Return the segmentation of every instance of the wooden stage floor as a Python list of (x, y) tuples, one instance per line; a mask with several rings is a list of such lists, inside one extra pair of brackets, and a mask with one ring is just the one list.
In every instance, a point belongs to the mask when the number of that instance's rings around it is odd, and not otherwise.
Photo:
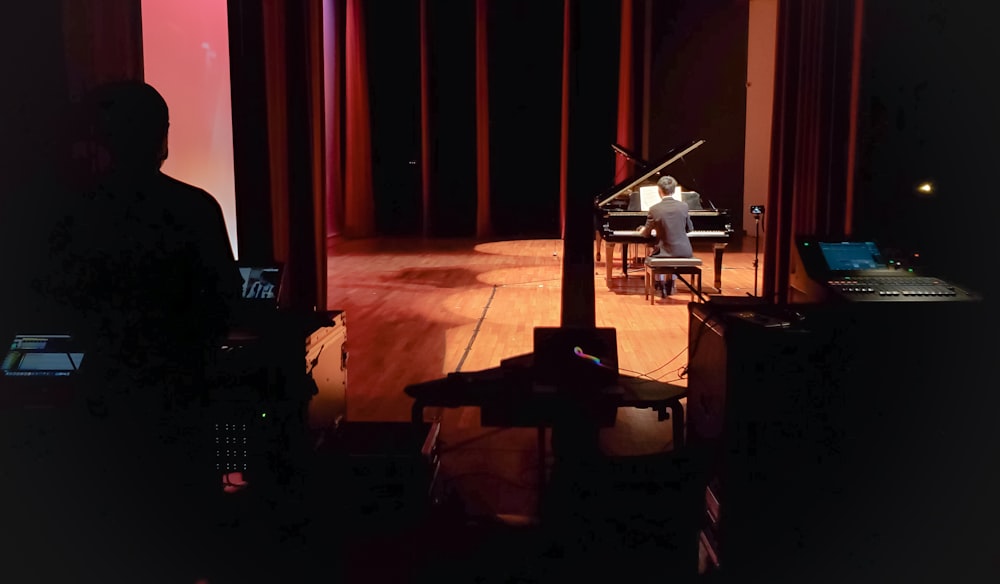
[[(457, 371), (471, 372), (498, 366), (502, 359), (531, 352), (533, 327), (560, 324), (562, 242), (558, 238), (477, 242), (467, 239), (402, 239), (330, 240), (328, 308), (346, 311), (348, 352), (347, 421), (407, 421), (413, 401), (402, 392), (407, 385), (440, 378)], [(442, 482), (460, 495), (471, 515), (532, 515), (537, 507), (539, 464), (535, 430), (481, 427), (477, 407), (429, 412), (441, 416)], [(685, 386), (686, 382), (688, 305), (692, 297), (681, 284), (671, 297), (645, 300), (641, 265), (626, 278), (622, 276), (620, 256), (616, 254), (613, 281), (607, 286), (603, 262), (594, 266), (596, 326), (616, 328), (619, 346), (619, 365), (622, 372)], [(601, 442), (604, 451), (616, 455), (648, 454), (671, 450), (670, 421), (660, 422), (651, 410), (620, 410), (615, 427), (602, 431)], [(745, 296), (754, 294), (754, 239), (728, 245), (723, 264), (723, 295)], [(703, 278), (707, 292), (715, 277), (710, 249), (694, 252), (704, 261)]]

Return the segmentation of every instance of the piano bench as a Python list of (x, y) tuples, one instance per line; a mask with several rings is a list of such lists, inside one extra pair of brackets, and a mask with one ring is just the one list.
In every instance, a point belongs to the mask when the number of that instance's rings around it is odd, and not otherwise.
[(690, 290), (694, 302), (696, 295), (700, 300), (702, 289), (702, 259), (695, 258), (647, 257), (645, 261), (645, 298), (650, 300), (650, 304), (655, 304), (654, 281), (656, 276), (662, 274), (686, 274), (692, 276), (691, 282), (684, 281)]

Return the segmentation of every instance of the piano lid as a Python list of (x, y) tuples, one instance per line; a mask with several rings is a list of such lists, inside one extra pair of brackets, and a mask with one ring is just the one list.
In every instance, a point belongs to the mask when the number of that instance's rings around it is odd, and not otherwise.
[(649, 165), (649, 163), (637, 154), (617, 143), (613, 143), (611, 146), (613, 150), (628, 160), (632, 161), (637, 166), (639, 171), (647, 169)]
[(599, 194), (597, 206), (602, 207), (624, 192), (636, 186), (700, 146), (705, 143), (705, 139), (698, 139), (683, 147), (676, 147), (672, 149), (658, 161), (643, 168), (639, 176), (630, 177)]

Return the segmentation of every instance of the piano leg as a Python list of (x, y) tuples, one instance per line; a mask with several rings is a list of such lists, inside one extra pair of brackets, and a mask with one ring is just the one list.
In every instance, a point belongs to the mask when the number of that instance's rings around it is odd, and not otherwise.
[(721, 294), (722, 290), (722, 274), (723, 256), (727, 243), (713, 243), (714, 259), (714, 280), (713, 284), (717, 292)]
[(606, 272), (606, 284), (609, 289), (611, 288), (614, 248), (614, 243), (605, 241), (605, 260), (604, 260)]
[(601, 246), (603, 242), (603, 236), (601, 230), (595, 230), (596, 261), (599, 262), (601, 261)]

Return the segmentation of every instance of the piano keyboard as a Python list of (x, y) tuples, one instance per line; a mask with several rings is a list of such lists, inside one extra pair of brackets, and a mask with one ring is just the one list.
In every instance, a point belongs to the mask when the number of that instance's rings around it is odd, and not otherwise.
[[(727, 237), (727, 232), (720, 230), (696, 230), (687, 233), (689, 238)], [(634, 230), (612, 230), (607, 233), (613, 237), (641, 237), (638, 231)]]
[(607, 232), (605, 232), (612, 236), (617, 237), (640, 237), (639, 231), (635, 230), (612, 230)]

